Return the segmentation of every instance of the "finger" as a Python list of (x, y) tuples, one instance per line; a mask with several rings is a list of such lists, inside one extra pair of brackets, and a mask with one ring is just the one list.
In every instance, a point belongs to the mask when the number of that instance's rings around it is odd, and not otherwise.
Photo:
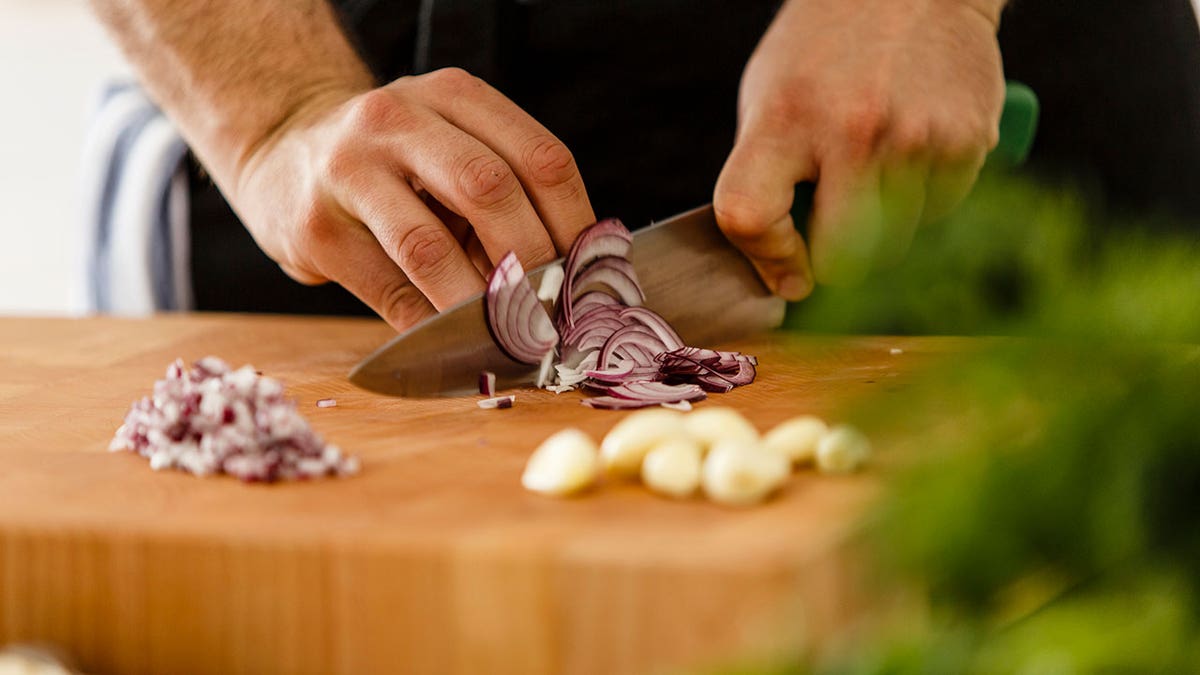
[(436, 310), (381, 247), (374, 235), (363, 226), (355, 224), (338, 227), (325, 227), (320, 235), (320, 240), (310, 247), (312, 259), (320, 274), (339, 283), (365, 303), (398, 331), (403, 331), (422, 320), (436, 314)]
[(875, 262), (881, 266), (891, 266), (899, 263), (907, 253), (922, 218), (925, 206), (926, 188), (929, 175), (929, 162), (924, 156), (910, 156), (890, 161), (882, 169), (880, 179), (880, 201), (883, 235)]
[(885, 239), (885, 224), (880, 192), (880, 169), (876, 163), (850, 161), (840, 158), (823, 163), (814, 201), (814, 209), (810, 221), (810, 234), (813, 268), (818, 282), (833, 285), (854, 285), (862, 282), (874, 266)]
[(718, 224), (729, 240), (749, 257), (763, 280), (774, 293), (789, 300), (801, 300), (812, 291), (813, 277), (804, 240), (796, 229), (790, 212), (793, 202), (796, 183), (808, 177), (807, 161), (781, 144), (764, 141), (752, 132), (745, 132), (735, 145), (721, 172), (715, 187), (713, 203)]
[(434, 72), (433, 86), (426, 90), (429, 104), (451, 123), (478, 139), (498, 154), (513, 170), (550, 235), (558, 252), (564, 256), (580, 232), (596, 220), (581, 176), (573, 156), (566, 146), (548, 130), (504, 95), (480, 79), (457, 69)]
[(451, 232), (401, 178), (385, 171), (367, 173), (362, 179), (346, 185), (345, 193), (339, 195), (350, 216), (365, 224), (388, 256), (437, 309), (442, 310), (483, 291), (485, 283)]
[(926, 203), (922, 218), (923, 223), (933, 222), (947, 217), (960, 205), (970, 192), (976, 181), (986, 159), (986, 153), (981, 151), (967, 159), (940, 163), (931, 167), (927, 187)]
[(489, 260), (480, 240), (473, 230), (470, 230), (466, 238), (465, 249), (468, 257), (479, 272), (484, 278), (489, 278), (494, 268)]
[(419, 177), (423, 186), (441, 203), (466, 218), (472, 224), (492, 261), (497, 262), (510, 251), (515, 252), (521, 263), (529, 270), (556, 258), (556, 248), (513, 171), (503, 159), (481, 142), (431, 112), (431, 121), (417, 130), (396, 136), (393, 152), (400, 169)]

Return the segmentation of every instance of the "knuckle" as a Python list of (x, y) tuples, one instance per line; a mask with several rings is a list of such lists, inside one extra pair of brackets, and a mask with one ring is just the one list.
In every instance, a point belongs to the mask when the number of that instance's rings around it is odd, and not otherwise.
[(881, 98), (873, 95), (863, 95), (843, 112), (840, 122), (843, 137), (850, 148), (861, 153), (870, 153), (876, 148), (880, 139), (887, 130), (890, 122), (888, 107)]
[(552, 243), (548, 241), (540, 242), (527, 252), (523, 264), (530, 268), (551, 262), (556, 258), (558, 254)]
[(752, 239), (762, 235), (773, 221), (772, 215), (762, 205), (762, 201), (744, 193), (725, 190), (717, 193), (714, 197), (714, 212), (721, 229), (729, 236), (736, 239)]
[(306, 207), (297, 229), (298, 234), (295, 238), (296, 248), (310, 252), (335, 247), (339, 236), (339, 227), (335, 219), (328, 216), (322, 208), (315, 202)]
[(931, 129), (927, 121), (923, 119), (910, 119), (903, 122), (897, 123), (891, 131), (890, 137), (892, 145), (896, 152), (902, 155), (914, 155), (924, 152), (931, 144)]
[(542, 186), (555, 187), (570, 183), (578, 174), (575, 160), (569, 149), (559, 140), (551, 136), (542, 136), (530, 143), (524, 159), (525, 164), (533, 181)]
[(450, 94), (459, 94), (477, 88), (482, 84), (482, 80), (472, 75), (464, 69), (457, 67), (446, 67), (431, 72), (423, 76), (429, 85), (440, 91)]
[(349, 116), (352, 133), (374, 133), (400, 131), (412, 128), (417, 120), (412, 110), (387, 89), (379, 88), (363, 94), (356, 99), (351, 105)]
[(941, 155), (945, 158), (952, 161), (967, 161), (991, 148), (989, 134), (983, 125), (975, 126), (968, 124), (959, 124), (948, 127), (943, 138)]
[(457, 182), (458, 188), (466, 199), (477, 208), (488, 209), (496, 206), (510, 199), (519, 188), (519, 184), (510, 167), (497, 157), (478, 155), (464, 162), (458, 171)]
[(381, 315), (393, 326), (402, 328), (410, 326), (423, 318), (426, 313), (425, 306), (426, 302), (424, 297), (415, 286), (406, 280), (393, 280), (385, 283), (378, 291), (377, 307)]
[(763, 128), (778, 131), (791, 129), (812, 117), (807, 102), (808, 98), (800, 93), (804, 89), (804, 85), (791, 85), (776, 95), (771, 97), (763, 103), (758, 111), (756, 123)]
[(410, 229), (403, 234), (397, 245), (397, 255), (400, 266), (410, 277), (417, 278), (439, 277), (447, 268), (447, 264), (451, 259), (451, 239), (440, 226), (432, 224), (421, 224)]

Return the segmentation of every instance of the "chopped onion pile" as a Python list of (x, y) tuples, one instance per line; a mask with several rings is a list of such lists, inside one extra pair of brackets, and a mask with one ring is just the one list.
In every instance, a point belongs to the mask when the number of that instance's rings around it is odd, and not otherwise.
[(591, 226), (578, 237), (566, 259), (553, 319), (541, 303), (512, 252), (502, 259), (490, 278), (485, 303), (488, 325), (498, 345), (517, 362), (540, 366), (536, 385), (558, 393), (582, 387), (601, 395), (581, 401), (592, 408), (625, 409), (660, 405), (677, 406), (704, 399), (708, 392), (726, 392), (755, 380), (757, 360), (753, 356), (687, 346), (669, 324), (655, 312), (642, 306), (645, 297), (628, 257), (633, 237), (618, 219), (606, 219)]
[(223, 472), (248, 482), (266, 482), (358, 473), (359, 463), (356, 457), (344, 456), (337, 446), (326, 444), (312, 429), (291, 400), (285, 399), (282, 385), (275, 378), (263, 377), (249, 365), (235, 371), (219, 358), (209, 356), (197, 361), (189, 371), (179, 359), (168, 367), (165, 378), (155, 382), (153, 394), (134, 403), (111, 443), (110, 451), (131, 450), (149, 459), (153, 470), (175, 468), (202, 476)]

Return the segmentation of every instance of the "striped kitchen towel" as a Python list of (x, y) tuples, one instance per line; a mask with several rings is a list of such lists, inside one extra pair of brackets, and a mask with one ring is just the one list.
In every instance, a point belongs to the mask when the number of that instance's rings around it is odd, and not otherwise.
[(135, 83), (120, 83), (105, 87), (91, 122), (83, 150), (81, 196), (84, 244), (76, 291), (84, 311), (128, 315), (144, 315), (159, 311), (187, 311), (193, 307), (189, 258), (188, 188), (185, 158), (188, 147), (174, 126)]

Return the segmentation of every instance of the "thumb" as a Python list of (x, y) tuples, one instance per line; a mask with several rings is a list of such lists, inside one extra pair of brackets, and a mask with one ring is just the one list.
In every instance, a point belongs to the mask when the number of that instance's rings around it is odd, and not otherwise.
[(747, 130), (741, 134), (722, 170), (715, 187), (713, 202), (717, 223), (728, 239), (748, 256), (766, 285), (776, 294), (788, 300), (801, 300), (812, 291), (813, 277), (804, 240), (796, 230), (790, 213), (796, 183), (805, 178), (808, 161), (778, 143)]

